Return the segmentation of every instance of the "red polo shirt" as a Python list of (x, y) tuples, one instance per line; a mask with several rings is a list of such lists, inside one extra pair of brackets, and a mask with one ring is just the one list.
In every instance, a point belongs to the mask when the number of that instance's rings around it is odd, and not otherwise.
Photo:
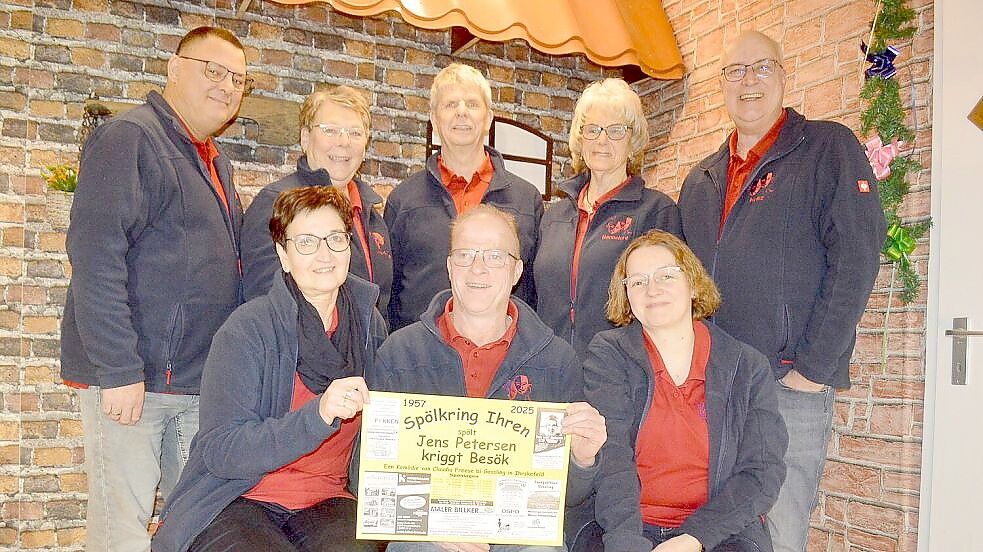
[[(325, 440), (315, 450), (280, 468), (263, 476), (260, 482), (242, 496), (254, 500), (275, 503), (292, 510), (307, 508), (330, 498), (341, 497), (354, 498), (347, 490), (349, 468), (354, 442), (360, 428), (361, 416), (360, 411), (355, 417), (342, 421), (341, 428)], [(320, 395), (314, 394), (295, 372), (293, 394), (289, 412), (296, 411), (312, 400), (319, 400)], [(338, 315), (336, 307), (326, 334), (328, 339), (337, 328)]]
[(438, 156), (438, 165), (442, 182), (451, 194), (458, 216), (462, 215), (468, 210), (480, 204), (489, 187), (494, 174), (494, 170), (489, 156), (486, 151), (484, 161), (477, 171), (468, 179), (453, 173), (443, 162), (442, 156)]
[(746, 159), (742, 159), (736, 154), (738, 140), (737, 131), (732, 132), (729, 139), (729, 148), (730, 154), (728, 166), (726, 194), (718, 232), (718, 238), (722, 231), (724, 223), (740, 196), (747, 179), (760, 160), (774, 144), (787, 118), (787, 112), (783, 110), (781, 115), (773, 126), (748, 153)]
[(709, 455), (709, 439), (705, 401), (705, 375), (710, 349), (710, 334), (704, 323), (694, 320), (695, 342), (690, 372), (684, 383), (678, 387), (668, 373), (659, 352), (645, 333), (645, 345), (655, 378), (652, 401), (647, 414), (640, 427), (636, 443), (636, 463), (641, 486), (641, 515), (645, 523), (666, 527), (678, 527), (708, 499)]
[(194, 135), (182, 118), (178, 117), (181, 121), (199, 156), (209, 170), (210, 178), (212, 185), (220, 199), (223, 206), (227, 214), (230, 213), (230, 209), (223, 185), (218, 176), (214, 161), (219, 155), (219, 153), (212, 137), (210, 136), (203, 141), (199, 141)]
[(570, 292), (571, 308), (570, 313), (571, 323), (575, 322), (575, 309), (577, 282), (582, 245), (590, 224), (600, 207), (605, 203), (620, 193), (631, 181), (633, 177), (629, 176), (625, 181), (597, 199), (592, 205), (588, 205), (587, 196), (589, 184), (584, 185), (579, 194), (577, 203), (579, 215), (574, 244), (571, 271)]
[(485, 398), (493, 380), (506, 356), (517, 329), (518, 314), (516, 306), (510, 299), (506, 314), (511, 317), (511, 323), (502, 337), (494, 342), (482, 346), (478, 346), (458, 332), (454, 326), (451, 314), (453, 310), (453, 298), (446, 303), (444, 313), (437, 319), (437, 327), (443, 339), (459, 353), (463, 364), (465, 385), (468, 398)]
[(374, 282), (373, 270), (370, 251), (365, 229), (362, 220), (363, 205), (358, 188), (354, 180), (348, 182), (347, 189), (348, 196), (352, 209), (352, 220), (358, 242), (364, 253), (364, 257), (366, 262), (369, 280)]

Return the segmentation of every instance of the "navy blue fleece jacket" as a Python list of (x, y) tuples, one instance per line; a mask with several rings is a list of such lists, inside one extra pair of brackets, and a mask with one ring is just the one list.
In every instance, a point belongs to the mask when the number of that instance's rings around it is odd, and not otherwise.
[(721, 292), (723, 303), (712, 319), (730, 334), (764, 352), (779, 379), (793, 368), (812, 381), (842, 388), (849, 388), (849, 363), (855, 342), (855, 327), (863, 312), (879, 268), (879, 253), (885, 239), (886, 225), (873, 173), (862, 146), (847, 127), (831, 121), (809, 121), (792, 109), (787, 109), (788, 117), (776, 141), (749, 176), (718, 237), (729, 158), (728, 143), (694, 167), (683, 184), (679, 199), (684, 238), (712, 275)]
[[(190, 457), (161, 515), (161, 524), (152, 542), (154, 552), (184, 552), (201, 532), (227, 505), (257, 484), (263, 476), (309, 453), (341, 427), (338, 419), (329, 425), (319, 415), (319, 400), (313, 400), (297, 410), (290, 411), (298, 357), (297, 306), (282, 277), (276, 277), (268, 294), (250, 301), (235, 311), (216, 334), (204, 372), (201, 394), (200, 428), (191, 445)], [(365, 380), (371, 388), (374, 374), (372, 363), (377, 346), (386, 338), (385, 322), (375, 306), (378, 296), (377, 286), (350, 274), (345, 284), (351, 292), (355, 309), (367, 331), (365, 345), (370, 365), (363, 367)], [(349, 490), (354, 493), (357, 486), (358, 460), (356, 452), (349, 467)], [(359, 447), (357, 439), (353, 451)]]
[[(393, 273), (393, 285), (389, 308), (389, 320), (393, 329), (401, 328), (417, 320), (436, 293), (450, 286), (445, 266), (450, 244), (449, 224), (458, 216), (451, 195), (441, 181), (437, 153), (427, 160), (425, 169), (409, 177), (396, 187), (387, 199), (384, 216), (392, 237)], [(539, 223), (543, 213), (542, 196), (533, 185), (506, 170), (501, 154), (486, 146), (494, 171), (493, 178), (481, 202), (501, 209), (515, 216), (519, 231), (520, 255), (526, 269), (513, 293), (528, 303), (535, 304), (535, 293), (532, 277), (533, 260), (538, 242)]]
[(658, 229), (681, 236), (679, 212), (673, 200), (661, 192), (645, 187), (645, 180), (636, 175), (617, 195), (598, 207), (584, 237), (577, 274), (576, 296), (571, 298), (571, 277), (574, 248), (580, 213), (577, 204), (580, 193), (589, 180), (589, 173), (584, 172), (561, 184), (562, 198), (546, 210), (540, 226), (540, 243), (534, 262), (534, 274), (537, 293), (537, 314), (559, 335), (570, 343), (581, 359), (590, 341), (597, 332), (615, 327), (606, 319), (605, 310), (609, 284), (617, 259), (631, 241), (649, 230)]
[(194, 394), (199, 392), (201, 374), (213, 335), (241, 301), (241, 279), (239, 269), (239, 233), (242, 223), (242, 210), (233, 184), (231, 163), (221, 154), (213, 162), (224, 189), (227, 211), (212, 184), (209, 169), (200, 158), (181, 120), (160, 94), (151, 91), (146, 103), (101, 124), (85, 142), (67, 237), (67, 253), (73, 269), (61, 329), (61, 375), (67, 381), (110, 388), (143, 382), (147, 392)]
[[(777, 499), (785, 474), (784, 454), (787, 446), (787, 431), (779, 410), (774, 381), (766, 359), (755, 349), (736, 340), (709, 322), (711, 345), (709, 360), (706, 368), (705, 401), (710, 443), (708, 501), (685, 520), (680, 529), (698, 539), (707, 551), (733, 536), (754, 542), (758, 550), (771, 551), (771, 541), (762, 519)], [(636, 440), (642, 421), (646, 419), (654, 395), (655, 378), (645, 346), (642, 325), (636, 321), (628, 326), (599, 333), (590, 344), (585, 365), (586, 391), (588, 399), (607, 420), (608, 439), (603, 450), (604, 458), (597, 478), (595, 504), (596, 519), (604, 531), (604, 550), (617, 552), (650, 552), (654, 545), (643, 537), (640, 507), (640, 486), (635, 455)]]
[[(489, 388), (486, 398), (509, 399), (519, 381), (525, 393), (514, 395), (513, 400), (524, 400), (554, 402), (577, 402), (585, 400), (583, 370), (571, 347), (543, 323), (531, 308), (516, 297), (511, 298), (518, 308), (517, 330), (507, 354)], [(376, 367), (379, 384), (374, 390), (467, 397), (461, 355), (441, 335), (436, 323), (452, 294), (449, 289), (435, 295), (419, 321), (393, 333), (377, 352)], [(580, 504), (589, 494), (593, 477), (600, 463), (599, 455), (594, 467), (583, 469), (571, 461), (568, 475), (567, 504)]]
[[(269, 221), (272, 215), (274, 202), (280, 193), (302, 187), (331, 185), (330, 176), (325, 169), (311, 170), (305, 154), (298, 159), (296, 172), (265, 187), (256, 196), (245, 213), (242, 231), (242, 257), (245, 300), (264, 295), (270, 288), (274, 279), (279, 276), (281, 268), (269, 230)], [(387, 313), (389, 297), (392, 283), (392, 255), (390, 249), (390, 236), (382, 216), (374, 206), (382, 204), (382, 199), (370, 186), (356, 177), (355, 181), (362, 203), (361, 222), (365, 230), (370, 259), (373, 269), (373, 279), (369, 278), (365, 252), (353, 227), (352, 234), (350, 273), (377, 284), (380, 289), (378, 307), (383, 314)]]

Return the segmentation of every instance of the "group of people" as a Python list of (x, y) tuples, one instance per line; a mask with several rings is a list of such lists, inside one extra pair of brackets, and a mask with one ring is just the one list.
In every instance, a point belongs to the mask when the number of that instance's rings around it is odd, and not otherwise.
[[(493, 120), (490, 84), (478, 70), (456, 62), (437, 73), (430, 92), (430, 118), (442, 147), (384, 201), (358, 174), (371, 138), (370, 107), (364, 95), (348, 86), (319, 89), (307, 98), (299, 114), (301, 155), (295, 172), (263, 189), (244, 213), (227, 162), (213, 139), (234, 116), (251, 85), (242, 44), (227, 30), (202, 26), (187, 33), (168, 62), (164, 93), (98, 127), (84, 145), (67, 246), (73, 269), (62, 328), (62, 377), (79, 395), (88, 471), (87, 548), (94, 551), (360, 550), (494, 552), (562, 550), (653, 551), (804, 550), (830, 433), (835, 389), (847, 387), (856, 326), (876, 276), (885, 226), (872, 172), (857, 138), (841, 124), (807, 120), (783, 104), (782, 48), (763, 34), (746, 31), (724, 53), (720, 80), (727, 110), (736, 128), (724, 145), (690, 171), (677, 202), (648, 186), (639, 174), (649, 137), (641, 100), (622, 79), (604, 79), (585, 88), (572, 116), (569, 145), (576, 176), (558, 186), (562, 196), (546, 210), (536, 187), (506, 170), (501, 154), (484, 144)], [(565, 546), (545, 547), (465, 543), (378, 542), (355, 540), (359, 428), (370, 390), (569, 403), (559, 430), (571, 439)], [(157, 487), (167, 500), (154, 535), (148, 533)]]

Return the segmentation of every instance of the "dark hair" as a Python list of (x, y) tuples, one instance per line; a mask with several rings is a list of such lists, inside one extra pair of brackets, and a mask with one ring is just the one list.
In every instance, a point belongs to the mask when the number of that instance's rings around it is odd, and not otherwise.
[(190, 31), (182, 37), (178, 45), (175, 53), (180, 54), (190, 44), (210, 36), (223, 40), (233, 45), (240, 50), (244, 52), (244, 47), (237, 37), (231, 32), (222, 28), (206, 26), (200, 26)]
[(286, 229), (298, 214), (325, 208), (333, 208), (342, 220), (346, 231), (351, 231), (352, 223), (351, 205), (348, 199), (333, 186), (311, 186), (288, 190), (281, 192), (274, 203), (272, 216), (269, 222), (269, 230), (274, 243), (285, 245)]

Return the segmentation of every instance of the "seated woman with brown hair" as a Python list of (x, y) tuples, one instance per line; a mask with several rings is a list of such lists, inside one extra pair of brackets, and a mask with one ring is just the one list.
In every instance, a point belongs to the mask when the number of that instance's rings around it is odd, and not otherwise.
[(184, 471), (163, 512), (161, 525), (151, 544), (154, 551), (302, 550), (374, 551), (376, 543), (354, 540), (356, 504), (352, 491), (357, 465), (356, 447), (362, 406), (368, 399), (367, 380), (371, 382), (375, 350), (386, 336), (385, 323), (375, 307), (379, 292), (378, 286), (349, 274), (352, 218), (349, 201), (333, 186), (294, 188), (277, 197), (269, 227), (282, 268), (269, 292), (235, 310), (215, 336), (205, 365), (201, 390), (201, 422)]
[(597, 479), (594, 513), (600, 529), (584, 550), (602, 550), (597, 533), (603, 533), (603, 550), (622, 552), (727, 550), (744, 551), (773, 550), (763, 518), (775, 501), (785, 474), (783, 458), (787, 443), (786, 428), (778, 411), (774, 379), (766, 358), (750, 346), (736, 340), (706, 320), (721, 302), (715, 284), (692, 252), (680, 239), (661, 231), (651, 231), (633, 241), (619, 257), (609, 287), (607, 316), (618, 328), (598, 333), (589, 346), (585, 363), (586, 396), (607, 420), (608, 440), (602, 451), (602, 464)]

